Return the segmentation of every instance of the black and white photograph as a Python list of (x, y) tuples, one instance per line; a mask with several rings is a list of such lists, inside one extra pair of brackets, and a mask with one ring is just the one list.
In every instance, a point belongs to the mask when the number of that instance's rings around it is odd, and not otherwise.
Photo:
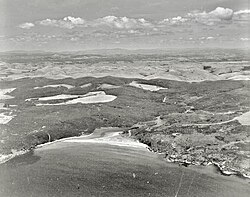
[(250, 0), (0, 0), (0, 197), (250, 197)]

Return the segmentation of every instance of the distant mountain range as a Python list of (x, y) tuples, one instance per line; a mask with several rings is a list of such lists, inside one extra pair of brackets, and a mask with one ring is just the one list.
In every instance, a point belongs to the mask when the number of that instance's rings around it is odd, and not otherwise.
[(10, 51), (0, 52), (0, 54), (70, 54), (83, 55), (88, 54), (109, 55), (114, 55), (119, 54), (123, 55), (130, 54), (146, 54), (144, 55), (151, 54), (159, 54), (172, 53), (176, 53), (176, 51), (180, 52), (191, 53), (195, 53), (196, 51), (200, 53), (203, 51), (205, 52), (207, 51), (211, 51), (211, 50), (220, 52), (223, 51), (230, 51), (234, 50), (237, 51), (247, 51), (247, 53), (250, 49), (246, 48), (245, 49), (239, 48), (234, 49), (216, 48), (178, 48), (169, 49), (171, 48), (165, 49), (130, 49), (115, 48), (111, 49), (96, 49), (77, 51), (52, 51), (34, 50), (30, 51), (22, 50), (16, 50)]

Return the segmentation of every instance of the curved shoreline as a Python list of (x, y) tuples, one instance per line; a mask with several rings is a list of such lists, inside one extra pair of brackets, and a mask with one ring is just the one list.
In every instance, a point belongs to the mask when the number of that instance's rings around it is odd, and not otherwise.
[[(102, 128), (95, 129), (93, 133), (86, 135), (77, 136), (65, 138), (42, 144), (40, 144), (28, 150), (22, 151), (18, 151), (12, 154), (0, 156), (0, 165), (5, 163), (16, 157), (24, 155), (33, 151), (53, 144), (62, 142), (69, 143), (102, 143), (111, 145), (116, 146), (122, 146), (138, 148), (146, 148), (150, 152), (160, 155), (161, 153), (153, 151), (149, 146), (137, 140), (131, 138), (127, 136), (121, 135), (125, 128), (104, 127), (100, 127)], [(244, 181), (250, 179), (250, 177), (246, 175), (239, 172), (233, 171), (232, 172), (223, 170), (223, 168), (218, 164), (214, 162), (208, 163), (208, 165), (203, 165), (195, 164), (179, 160), (178, 161), (174, 160), (170, 160), (165, 158), (163, 158), (165, 162), (175, 164), (182, 165), (186, 167), (192, 166), (193, 167), (206, 167), (213, 166), (217, 171), (213, 173), (219, 174), (226, 177), (231, 176), (235, 178), (239, 178), (239, 179)], [(110, 130), (114, 130), (111, 133)], [(110, 132), (105, 132), (107, 130)], [(1, 161), (1, 156), (3, 158)]]
[[(200, 164), (195, 164), (193, 163), (180, 160), (172, 160), (164, 158), (165, 161), (169, 163), (173, 163), (187, 167), (193, 166), (194, 167), (207, 167), (212, 166), (216, 168), (217, 173), (223, 176), (227, 177), (232, 176), (232, 177), (236, 177), (242, 180), (250, 180), (250, 176), (241, 173), (233, 170), (232, 171), (224, 170), (222, 166), (215, 162), (211, 162), (206, 165)], [(147, 147), (148, 151), (158, 154), (163, 154), (158, 152), (153, 151), (150, 147)]]
[[(55, 143), (65, 141), (63, 140), (74, 138), (79, 137), (81, 136), (75, 136), (71, 137), (63, 138), (49, 142), (42, 143), (37, 145), (34, 147), (32, 147), (26, 150), (15, 151), (14, 153), (6, 155), (0, 155), (0, 165), (3, 164), (16, 157), (19, 156), (26, 154), (32, 151), (42, 147), (45, 146), (47, 146)], [(85, 136), (89, 136), (93, 134), (94, 133), (87, 135)]]

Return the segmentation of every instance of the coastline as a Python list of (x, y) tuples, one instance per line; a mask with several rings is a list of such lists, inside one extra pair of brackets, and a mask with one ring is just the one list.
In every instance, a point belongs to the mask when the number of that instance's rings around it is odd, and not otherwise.
[[(14, 158), (18, 156), (24, 155), (34, 150), (41, 148), (45, 146), (51, 145), (58, 142), (61, 142), (68, 139), (73, 139), (81, 136), (74, 136), (72, 137), (63, 138), (49, 142), (42, 143), (35, 146), (36, 147), (31, 147), (28, 149), (27, 150), (13, 151), (15, 153), (5, 155), (1, 154), (0, 155), (0, 165), (5, 163)], [(93, 133), (89, 134), (87, 134), (86, 137), (89, 136), (91, 136)], [(83, 137), (86, 135), (80, 135)]]
[[(207, 164), (195, 163), (190, 162), (183, 160), (176, 159), (164, 158), (165, 161), (169, 163), (173, 163), (187, 167), (193, 166), (194, 167), (206, 167), (213, 166), (217, 169), (217, 173), (221, 174), (220, 175), (228, 177), (229, 176), (233, 176), (238, 178), (242, 180), (250, 180), (250, 176), (246, 174), (242, 173), (239, 172), (232, 169), (226, 169), (218, 163), (214, 162), (207, 162)], [(163, 154), (158, 152), (153, 151), (149, 146), (148, 150), (151, 152), (158, 154)]]
[[(95, 129), (93, 133), (84, 135), (64, 138), (50, 142), (40, 144), (27, 150), (21, 151), (17, 151), (11, 154), (5, 155), (0, 155), (0, 165), (5, 163), (16, 157), (21, 156), (44, 147), (49, 146), (53, 144), (62, 142), (69, 143), (101, 143), (108, 144), (114, 146), (123, 146), (135, 148), (144, 148), (148, 151), (158, 155), (162, 155), (163, 153), (153, 151), (149, 146), (130, 137), (123, 134), (124, 128), (103, 127)], [(221, 165), (215, 162), (208, 162), (207, 165), (188, 162), (183, 160), (165, 158), (164, 156), (160, 158), (162, 158), (166, 163), (170, 163), (175, 164), (181, 166), (189, 167), (197, 170), (201, 168), (203, 172), (204, 171), (211, 166), (216, 169), (215, 174), (220, 175), (227, 177), (233, 177), (241, 180), (242, 181), (249, 181), (250, 177), (249, 176), (233, 170), (229, 169), (225, 170)], [(105, 133), (107, 129), (109, 132)], [(104, 130), (104, 132), (98, 132)], [(111, 133), (110, 130), (114, 130)]]
[(0, 155), (0, 165), (5, 163), (14, 158), (18, 156), (24, 155), (24, 154), (28, 153), (33, 150), (32, 148), (28, 150), (14, 151), (14, 153), (5, 155), (1, 154)]

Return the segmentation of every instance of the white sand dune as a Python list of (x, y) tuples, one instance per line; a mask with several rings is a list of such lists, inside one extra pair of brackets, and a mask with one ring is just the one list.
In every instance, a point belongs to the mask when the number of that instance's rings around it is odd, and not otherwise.
[(138, 88), (140, 88), (146, 90), (153, 91), (157, 91), (165, 89), (166, 89), (168, 88), (164, 88), (159, 86), (144, 84), (139, 83), (135, 81), (132, 82), (128, 85)]
[(15, 97), (9, 96), (11, 95), (7, 95), (5, 94), (10, 93), (16, 89), (17, 88), (9, 88), (7, 89), (0, 89), (0, 100), (2, 100), (14, 98)]
[(59, 95), (46, 97), (36, 98), (29, 98), (24, 101), (38, 100), (41, 101), (55, 100), (68, 99), (77, 98), (82, 95), (70, 95), (63, 94)]
[(106, 95), (98, 94), (96, 95), (90, 96), (76, 99), (66, 102), (66, 104), (70, 104), (81, 103), (85, 104), (98, 103), (103, 103), (110, 102), (116, 99), (117, 97), (113, 95)]
[(238, 75), (234, 76), (227, 79), (234, 80), (250, 80), (250, 75)]
[(250, 111), (248, 112), (247, 112), (238, 117), (234, 118), (236, 119), (243, 125), (250, 125)]
[(5, 115), (5, 113), (0, 113), (0, 124), (7, 124), (11, 119), (12, 121), (12, 119), (14, 116)]
[(60, 94), (62, 95), (58, 95), (49, 97), (43, 97), (38, 99), (38, 100), (43, 101), (54, 100), (69, 99), (76, 98), (80, 96), (81, 95), (72, 95)]
[(4, 105), (6, 105), (4, 103), (0, 103), (0, 109), (5, 109)]
[(117, 86), (110, 84), (102, 84), (97, 88), (100, 89), (109, 89), (118, 88), (121, 86)]
[[(48, 97), (36, 98), (38, 100), (39, 101), (59, 100), (64, 99), (74, 99), (69, 101), (59, 103), (51, 104), (44, 104), (40, 103), (36, 105), (38, 106), (47, 105), (63, 105), (81, 103), (86, 104), (97, 103), (101, 103), (110, 102), (116, 99), (117, 97), (113, 95), (105, 95), (107, 94), (103, 91), (98, 91), (94, 92), (90, 92), (84, 95), (65, 95), (65, 94)], [(35, 98), (31, 98), (25, 100), (29, 101)]]
[(79, 87), (84, 88), (89, 87), (93, 84), (91, 83), (89, 83), (87, 84), (82, 85)]
[(54, 88), (61, 87), (65, 87), (69, 89), (75, 88), (74, 87), (74, 86), (66, 84), (56, 84), (54, 85), (48, 85), (40, 87), (34, 87), (34, 89), (41, 89), (50, 87)]

